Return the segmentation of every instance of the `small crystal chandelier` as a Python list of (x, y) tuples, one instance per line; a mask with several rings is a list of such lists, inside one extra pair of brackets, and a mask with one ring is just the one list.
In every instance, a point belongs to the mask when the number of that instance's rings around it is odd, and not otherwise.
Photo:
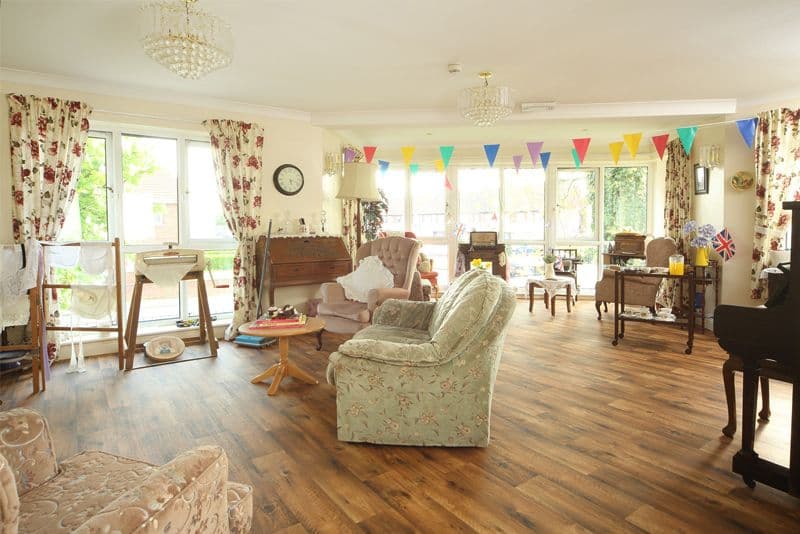
[(513, 109), (513, 105), (510, 87), (489, 86), (488, 81), (492, 74), (491, 72), (482, 72), (478, 75), (485, 81), (483, 86), (464, 89), (459, 96), (458, 106), (462, 116), (471, 121), (478, 126), (491, 126), (498, 120), (508, 117)]
[(197, 79), (214, 70), (222, 68), (230, 64), (232, 59), (233, 37), (230, 27), (219, 18), (195, 6), (196, 0), (163, 0), (147, 2), (142, 6), (143, 22), (142, 45), (147, 55), (183, 78)]

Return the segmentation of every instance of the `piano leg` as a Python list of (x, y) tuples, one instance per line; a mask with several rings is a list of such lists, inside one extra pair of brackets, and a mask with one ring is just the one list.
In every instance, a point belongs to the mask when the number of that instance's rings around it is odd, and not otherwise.
[(742, 475), (743, 481), (751, 488), (755, 488), (755, 473), (757, 469), (758, 455), (754, 450), (755, 429), (759, 375), (760, 371), (757, 360), (747, 359), (744, 361), (743, 378), (743, 402), (742, 425), (742, 446), (739, 452), (734, 456), (734, 471)]
[(737, 367), (734, 363), (730, 358), (724, 362), (722, 369), (722, 374), (725, 394), (728, 414), (728, 424), (722, 429), (722, 433), (726, 436), (732, 438), (735, 434), (737, 425), (736, 410), (736, 402), (734, 376), (734, 371)]
[(760, 376), (760, 383), (762, 391), (762, 409), (759, 413), (759, 420), (768, 421), (771, 415), (770, 405), (769, 388), (769, 382), (767, 376)]

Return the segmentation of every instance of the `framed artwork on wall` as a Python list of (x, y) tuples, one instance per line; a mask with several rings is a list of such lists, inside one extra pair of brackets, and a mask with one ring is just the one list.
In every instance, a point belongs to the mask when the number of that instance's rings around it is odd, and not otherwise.
[(694, 171), (695, 193), (697, 195), (709, 193), (709, 168), (702, 166), (698, 164), (694, 164)]

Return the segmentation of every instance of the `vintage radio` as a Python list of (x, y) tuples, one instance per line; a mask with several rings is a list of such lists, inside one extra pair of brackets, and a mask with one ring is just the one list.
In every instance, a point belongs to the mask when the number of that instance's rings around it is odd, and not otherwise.
[(640, 234), (632, 233), (617, 233), (615, 236), (614, 253), (619, 254), (644, 255), (645, 251), (645, 236)]

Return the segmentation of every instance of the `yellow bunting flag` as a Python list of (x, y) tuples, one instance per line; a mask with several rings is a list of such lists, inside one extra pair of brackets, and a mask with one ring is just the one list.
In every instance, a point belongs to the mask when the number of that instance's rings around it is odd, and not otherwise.
[(642, 137), (642, 133), (640, 132), (638, 133), (624, 134), (623, 137), (625, 143), (631, 155), (632, 159), (635, 159), (640, 143)]
[(435, 162), (435, 167), (437, 172), (444, 172), (444, 161), (441, 159), (437, 159)]
[(404, 162), (406, 166), (410, 166), (415, 150), (415, 146), (402, 146), (401, 150)]
[(624, 143), (621, 141), (617, 141), (615, 142), (609, 143), (609, 148), (615, 165), (619, 163), (620, 156)]

